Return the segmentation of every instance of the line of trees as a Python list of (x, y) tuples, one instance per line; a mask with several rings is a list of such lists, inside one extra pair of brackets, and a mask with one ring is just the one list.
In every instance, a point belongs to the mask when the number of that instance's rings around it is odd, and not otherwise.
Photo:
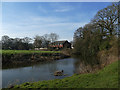
[(91, 21), (83, 27), (78, 28), (75, 32), (74, 35), (74, 53), (85, 58), (93, 56), (97, 56), (99, 51), (105, 50), (109, 50), (113, 47), (116, 47), (117, 49), (118, 40), (119, 36), (118, 38), (119, 27), (118, 18), (119, 18), (118, 13), (118, 5), (119, 7), (118, 3), (113, 3), (113, 4), (97, 12), (97, 13)]
[(45, 34), (42, 36), (36, 35), (34, 38), (34, 44), (33, 42), (34, 46), (34, 47), (38, 48), (43, 47), (44, 48), (48, 48), (50, 43), (54, 42), (54, 41), (58, 40), (59, 37), (60, 36), (55, 33), (51, 33), (49, 34)]
[(10, 37), (6, 35), (2, 36), (2, 38), (0, 42), (1, 44), (2, 42), (2, 49), (5, 50), (28, 50), (36, 48), (48, 48), (49, 44), (57, 40), (58, 40), (59, 37), (60, 36), (55, 33), (49, 33), (51, 34), (46, 34), (42, 36), (36, 35), (33, 39), (28, 37), (20, 38), (10, 38)]

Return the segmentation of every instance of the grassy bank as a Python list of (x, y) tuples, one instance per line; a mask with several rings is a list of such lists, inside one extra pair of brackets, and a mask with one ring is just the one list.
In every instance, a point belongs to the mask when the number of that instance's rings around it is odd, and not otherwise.
[(45, 81), (33, 82), (34, 83), (27, 82), (20, 85), (17, 85), (13, 88), (117, 88), (118, 86), (118, 62), (119, 61), (115, 62), (107, 66), (103, 69), (95, 73), (84, 74), (78, 75), (73, 75), (73, 76), (62, 79), (58, 79)]
[(65, 58), (68, 58), (69, 56), (62, 53), (63, 52), (57, 51), (42, 51), (28, 50), (2, 50), (2, 68), (8, 68), (19, 67), (26, 66), (34, 64), (41, 62), (46, 62), (50, 61), (57, 60)]
[(59, 51), (41, 51), (29, 50), (4, 50), (0, 51), (0, 53), (5, 54), (25, 54), (38, 53), (62, 53)]

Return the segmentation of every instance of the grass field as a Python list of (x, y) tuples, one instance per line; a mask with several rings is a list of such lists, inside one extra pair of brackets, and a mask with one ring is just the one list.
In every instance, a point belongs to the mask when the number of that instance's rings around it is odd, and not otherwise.
[(70, 77), (69, 77), (62, 79), (58, 79), (45, 81), (33, 82), (34, 83), (27, 82), (20, 85), (16, 85), (15, 88), (19, 88), (17, 87), (22, 88), (118, 88), (118, 62), (119, 61), (115, 62), (107, 66), (103, 69), (95, 73), (91, 73), (87, 74), (76, 75), (76, 74)]
[(41, 51), (29, 50), (1, 50), (0, 53), (5, 54), (18, 54), (23, 53), (27, 54), (34, 53), (60, 53), (60, 51)]

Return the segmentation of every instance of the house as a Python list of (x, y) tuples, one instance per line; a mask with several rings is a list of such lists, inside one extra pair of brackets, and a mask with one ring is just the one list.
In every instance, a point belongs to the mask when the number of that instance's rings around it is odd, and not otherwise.
[(70, 43), (66, 40), (64, 41), (56, 41), (50, 44), (49, 47), (56, 49), (57, 49), (70, 48), (71, 50), (71, 43)]

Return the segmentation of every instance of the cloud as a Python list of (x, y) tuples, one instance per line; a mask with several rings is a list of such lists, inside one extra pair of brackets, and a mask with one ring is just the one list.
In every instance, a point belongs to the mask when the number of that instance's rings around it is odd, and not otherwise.
[(73, 35), (75, 30), (81, 26), (85, 25), (87, 22), (82, 23), (80, 22), (67, 22), (67, 19), (63, 18), (47, 17), (28, 17), (28, 19), (25, 19), (23, 24), (22, 22), (16, 23), (4, 23), (3, 26), (3, 35), (10, 35), (10, 37), (23, 37), (27, 36), (29, 37), (33, 37), (38, 34), (41, 35), (43, 35), (47, 33), (51, 33), (53, 32), (59, 34), (61, 40), (62, 39), (67, 39), (72, 40)]
[(56, 7), (54, 11), (57, 12), (68, 12), (74, 10), (74, 6), (72, 6), (69, 4), (65, 3), (61, 4), (60, 3), (56, 3), (55, 2), (54, 7)]
[[(1, 35), (7, 35), (11, 37), (23, 37), (28, 36), (26, 37), (31, 37), (33, 38), (36, 34), (43, 35), (47, 33), (51, 33), (53, 32), (59, 34), (61, 40), (62, 39), (67, 39), (72, 40), (73, 36), (75, 30), (81, 26), (85, 25), (88, 22), (79, 22), (73, 21), (72, 22), (71, 17), (63, 17), (47, 16), (39, 16), (34, 15), (30, 16), (27, 16), (27, 18), (22, 18), (12, 22), (11, 23), (7, 22), (3, 22), (2, 31), (3, 34)], [(55, 12), (61, 12), (70, 11), (68, 10), (73, 8), (67, 8), (69, 9), (62, 7), (64, 8), (60, 8), (60, 6), (58, 10), (58, 7), (55, 9), (53, 9), (58, 11)], [(45, 9), (41, 9), (43, 8), (39, 9), (44, 12), (45, 12)], [(18, 17), (19, 19), (19, 16), (16, 16), (16, 18)]]
[(63, 9), (56, 9), (55, 12), (67, 12), (71, 10), (72, 9), (65, 8)]
[[(43, 28), (47, 30), (48, 29), (52, 28), (52, 29), (56, 28), (60, 28), (61, 29), (67, 27), (65, 28), (78, 27), (83, 26), (87, 23), (89, 22), (79, 22), (69, 21), (69, 18), (65, 18), (59, 17), (60, 18), (56, 17), (46, 17), (41, 16), (37, 17), (28, 17), (26, 20), (25, 18), (23, 22), (19, 22), (15, 24), (13, 24), (14, 26), (14, 28), (27, 28), (25, 29), (30, 28), (29, 30), (36, 28), (41, 28), (39, 29)], [(9, 26), (12, 26), (12, 23), (11, 25), (9, 24), (8, 23), (8, 27), (12, 28)]]
[(70, 11), (74, 9), (74, 7), (69, 5), (70, 4), (63, 3), (65, 4), (57, 3), (52, 4), (54, 3), (50, 4), (52, 3), (46, 4), (46, 5), (50, 7), (48, 9), (47, 7), (43, 5), (39, 5), (38, 8), (38, 10), (44, 13), (47, 13), (54, 12), (52, 13), (57, 12), (66, 12)]
[[(45, 6), (41, 6), (41, 5), (38, 6), (38, 10), (44, 13), (55, 12), (67, 12), (72, 10), (74, 8), (67, 6), (61, 5), (57, 5), (57, 7), (54, 3), (49, 9), (50, 10), (46, 9), (46, 7)], [(55, 5), (56, 8), (54, 8)]]
[(63, 0), (2, 0), (2, 2), (119, 2), (119, 0), (65, 0), (67, 1)]
[(43, 7), (39, 5), (38, 8), (38, 10), (44, 13), (48, 13), (48, 10), (47, 10)]
[(31, 17), (31, 20), (34, 22), (49, 23), (52, 23), (63, 22), (67, 21), (67, 17), (66, 19), (62, 18), (54, 17), (46, 17), (40, 16), (38, 17)]

